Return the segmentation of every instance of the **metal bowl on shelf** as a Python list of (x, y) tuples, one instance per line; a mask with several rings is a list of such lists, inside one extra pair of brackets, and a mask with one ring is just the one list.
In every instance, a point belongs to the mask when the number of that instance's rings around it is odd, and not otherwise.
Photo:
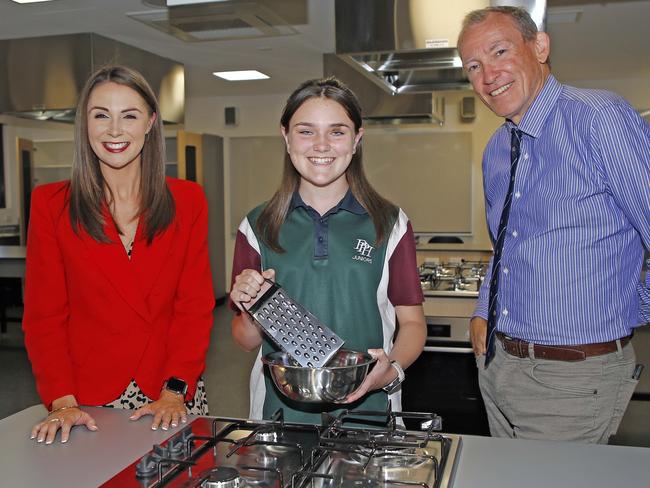
[(359, 387), (362, 383), (376, 359), (366, 353), (340, 349), (325, 367), (319, 368), (300, 367), (286, 352), (275, 352), (268, 354), (262, 358), (262, 362), (268, 367), (272, 378), (276, 386), (281, 393), (291, 400), (310, 403), (325, 403), (340, 402)]

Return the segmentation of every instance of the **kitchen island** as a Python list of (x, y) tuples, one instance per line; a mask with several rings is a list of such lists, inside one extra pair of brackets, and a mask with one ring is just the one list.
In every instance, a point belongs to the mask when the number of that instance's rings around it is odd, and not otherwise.
[[(99, 427), (98, 432), (90, 432), (81, 427), (74, 428), (68, 444), (60, 444), (58, 435), (54, 445), (46, 446), (29, 439), (30, 427), (47, 413), (42, 406), (34, 406), (0, 421), (0, 470), (3, 486), (91, 487), (100, 485), (151, 449), (152, 445), (161, 442), (179, 429), (152, 431), (150, 427), (151, 417), (134, 422), (128, 421), (129, 411), (97, 408), (88, 409), (95, 418)], [(549, 486), (580, 488), (592, 488), (624, 486), (628, 488), (647, 488), (650, 484), (650, 449), (644, 448), (488, 438), (473, 436), (463, 436), (463, 443), (453, 488), (521, 488), (545, 488)]]
[(0, 245), (0, 277), (10, 277), (23, 278), (25, 273), (26, 246), (18, 246)]

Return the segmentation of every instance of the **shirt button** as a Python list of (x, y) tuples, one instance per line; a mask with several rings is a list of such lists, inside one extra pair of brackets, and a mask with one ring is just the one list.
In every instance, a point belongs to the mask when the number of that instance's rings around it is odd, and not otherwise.
[(321, 235), (319, 238), (318, 236), (318, 241), (321, 242), (323, 242), (323, 238)]
[(524, 155), (524, 159), (528, 159), (529, 155), (530, 154), (526, 153)]
[(514, 195), (515, 197), (515, 198), (519, 199), (521, 196), (521, 194), (518, 190), (517, 193), (516, 191)]
[(512, 232), (512, 236), (516, 238), (518, 236), (518, 232), (516, 230)]
[(509, 272), (509, 270), (506, 266), (503, 270), (504, 275), (505, 274), (508, 274)]
[(509, 312), (508, 311), (507, 309), (504, 309), (502, 312), (503, 315), (506, 316), (507, 316)]

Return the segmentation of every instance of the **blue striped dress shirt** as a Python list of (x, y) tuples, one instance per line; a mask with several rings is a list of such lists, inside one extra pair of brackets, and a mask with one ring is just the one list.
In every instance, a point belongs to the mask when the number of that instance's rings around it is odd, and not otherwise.
[[(496, 329), (510, 336), (542, 344), (583, 344), (610, 341), (630, 334), (633, 328), (650, 320), (650, 275), (643, 284), (640, 277), (644, 248), (650, 249), (650, 127), (624, 99), (610, 92), (580, 89), (560, 84), (553, 76), (549, 76), (543, 88), (517, 126), (524, 133), (500, 270)], [(483, 168), (487, 223), (494, 241), (508, 186), (510, 166), (510, 129), (515, 126), (509, 119), (491, 138), (484, 153)], [(475, 315), (487, 318), (489, 287), (492, 269), (491, 262), (480, 293)]]

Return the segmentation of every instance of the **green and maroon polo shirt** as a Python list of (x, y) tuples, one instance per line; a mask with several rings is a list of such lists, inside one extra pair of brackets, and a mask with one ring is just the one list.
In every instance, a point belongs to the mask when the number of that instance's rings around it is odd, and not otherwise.
[[(375, 246), (376, 234), (372, 219), (349, 190), (340, 203), (322, 216), (302, 201), (298, 193), (294, 194), (288, 215), (280, 230), (279, 243), (286, 252), (278, 254), (266, 246), (255, 230), (255, 224), (264, 204), (252, 210), (242, 222), (237, 232), (232, 275), (233, 279), (245, 269), (275, 269), (276, 281), (296, 300), (345, 340), (344, 348), (361, 351), (376, 347), (391, 351), (396, 327), (395, 305), (420, 305), (423, 299), (416, 262), (413, 232), (405, 213), (399, 208), (389, 237), (380, 245)], [(277, 349), (266, 337), (251, 372), (250, 389), (250, 418), (269, 418), (278, 408), (283, 407), (286, 421), (320, 423), (320, 413), (325, 411), (335, 414), (341, 404), (311, 406), (286, 399), (277, 390), (261, 361), (262, 356)], [(345, 407), (386, 411), (388, 398), (384, 391), (375, 391), (356, 403)], [(393, 410), (401, 410), (401, 391), (390, 396)]]

